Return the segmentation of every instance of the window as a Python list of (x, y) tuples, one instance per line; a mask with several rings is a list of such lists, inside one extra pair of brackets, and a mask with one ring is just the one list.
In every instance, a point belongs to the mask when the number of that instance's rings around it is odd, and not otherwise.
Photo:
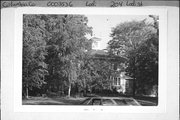
[(117, 85), (117, 78), (114, 77), (114, 85)]
[(120, 85), (120, 78), (118, 78), (118, 85)]

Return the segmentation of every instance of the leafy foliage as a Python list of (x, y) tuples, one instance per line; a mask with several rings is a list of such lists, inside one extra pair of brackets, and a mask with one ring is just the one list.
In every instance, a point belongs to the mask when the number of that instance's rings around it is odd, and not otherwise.
[(123, 63), (119, 64), (121, 67), (121, 71), (118, 71), (112, 67), (112, 63), (108, 60), (94, 59), (91, 54), (92, 39), (88, 40), (86, 37), (87, 34), (92, 34), (92, 28), (87, 25), (88, 21), (87, 17), (83, 15), (67, 15), (24, 15), (23, 18), (23, 92), (28, 93), (27, 89), (31, 89), (35, 91), (39, 88), (41, 93), (61, 92), (60, 95), (66, 94), (69, 96), (75, 92), (82, 92), (86, 94), (88, 91), (99, 90), (108, 90), (112, 81), (110, 78), (113, 74), (118, 74), (126, 69), (128, 75), (134, 78), (137, 87), (136, 91), (145, 91), (145, 89), (154, 88), (154, 85), (158, 84), (158, 23), (158, 16), (150, 16), (155, 21), (152, 23), (147, 23), (146, 20), (138, 21), (134, 21), (122, 23), (113, 28), (111, 34), (112, 40), (109, 41), (108, 51), (111, 56), (120, 56), (128, 59)]
[(125, 22), (118, 25), (114, 28), (113, 27), (111, 35), (112, 39), (113, 40), (110, 40), (108, 44), (109, 44), (108, 49), (110, 54), (113, 54), (125, 57), (129, 59), (125, 62), (126, 68), (125, 66), (127, 74), (133, 78), (134, 78), (134, 95), (136, 93), (135, 92), (139, 92), (141, 94), (146, 94), (145, 86), (149, 87), (147, 88), (152, 88), (153, 86), (158, 84), (158, 30), (157, 21), (154, 21), (154, 23), (147, 23), (145, 19), (141, 21), (137, 21)]
[(49, 72), (45, 69), (47, 68), (47, 64), (44, 62), (45, 56), (47, 53), (45, 47), (46, 44), (44, 40), (43, 41), (44, 35), (44, 21), (41, 21), (39, 17), (40, 16), (32, 16), (24, 15), (23, 28), (23, 84), (24, 88), (25, 86), (30, 88), (35, 87), (41, 87), (44, 83), (45, 85), (44, 76)]
[[(41, 87), (46, 81), (47, 83), (46, 90), (48, 87), (52, 87), (51, 84), (64, 84), (66, 88), (67, 86), (71, 89), (70, 87), (73, 82), (77, 80), (78, 63), (83, 59), (85, 51), (90, 49), (91, 45), (91, 41), (90, 41), (84, 36), (87, 34), (91, 34), (92, 32), (91, 27), (88, 27), (87, 24), (88, 21), (86, 16), (81, 15), (25, 15), (24, 18), (24, 22), (23, 31), (24, 29), (23, 38), (23, 76), (23, 80), (25, 84), (29, 87), (30, 86), (37, 87)], [(48, 70), (49, 75), (45, 74)]]

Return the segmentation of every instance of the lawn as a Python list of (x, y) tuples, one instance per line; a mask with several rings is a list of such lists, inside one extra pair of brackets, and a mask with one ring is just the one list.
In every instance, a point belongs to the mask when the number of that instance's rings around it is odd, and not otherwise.
[[(86, 97), (77, 97), (79, 98), (71, 97), (50, 97), (52, 98), (48, 97), (30, 97), (27, 99), (23, 99), (22, 104), (25, 105), (79, 105), (82, 101), (86, 99)], [(157, 103), (156, 99), (149, 98), (137, 97), (135, 98), (141, 105), (146, 106), (156, 106), (157, 104)]]
[(71, 98), (65, 97), (56, 97), (52, 98), (46, 97), (31, 97), (27, 99), (23, 99), (22, 104), (25, 105), (77, 105), (81, 103), (85, 98), (77, 98), (69, 97)]

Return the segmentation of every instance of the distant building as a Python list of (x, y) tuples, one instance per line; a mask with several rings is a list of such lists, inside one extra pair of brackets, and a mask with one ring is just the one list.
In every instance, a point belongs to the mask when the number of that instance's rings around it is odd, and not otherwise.
[(112, 84), (112, 86), (111, 87), (116, 89), (117, 92), (124, 94), (132, 94), (133, 90), (132, 87), (133, 89), (133, 79), (130, 77), (126, 75), (125, 76), (125, 72), (121, 72), (118, 74), (114, 75), (113, 74), (111, 78)]
[(123, 71), (122, 70), (120, 64), (125, 61), (126, 61), (126, 58), (118, 56), (109, 55), (105, 50), (93, 50), (93, 49), (89, 52), (91, 52), (91, 55), (93, 55), (94, 59), (104, 60), (108, 60), (111, 63), (110, 66), (114, 71), (115, 72), (111, 74), (110, 78), (109, 78), (111, 82), (109, 86), (109, 87), (112, 91), (114, 89), (118, 92), (124, 94), (132, 94), (133, 88), (132, 90), (133, 86), (133, 79), (131, 77), (127, 76), (125, 72)]
[(91, 40), (93, 41), (92, 44), (92, 49), (94, 50), (98, 49), (98, 42), (102, 40), (101, 39), (96, 37), (92, 37)]

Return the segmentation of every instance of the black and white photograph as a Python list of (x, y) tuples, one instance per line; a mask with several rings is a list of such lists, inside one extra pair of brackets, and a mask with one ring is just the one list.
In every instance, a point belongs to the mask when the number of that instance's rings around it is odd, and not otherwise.
[(171, 120), (178, 118), (179, 109), (179, 70), (177, 66), (179, 66), (179, 28), (178, 30), (179, 22), (179, 11), (175, 8), (147, 6), (143, 7), (106, 8), (104, 7), (85, 8), (81, 7), (69, 8), (49, 8), (43, 7), (3, 9), (2, 20), (2, 61), (1, 106), (2, 118), (9, 120), (24, 120), (28, 119), (39, 120), (39, 119), (46, 120), (50, 119), (53, 120), (61, 119), (66, 120), (88, 120), (92, 119), (107, 120), (131, 120)]
[(116, 15), (79, 14), (23, 14), (22, 31), (22, 101), (22, 105), (54, 105), (59, 106), (63, 105), (90, 106), (158, 106), (159, 90), (159, 16), (154, 14), (136, 15)]

